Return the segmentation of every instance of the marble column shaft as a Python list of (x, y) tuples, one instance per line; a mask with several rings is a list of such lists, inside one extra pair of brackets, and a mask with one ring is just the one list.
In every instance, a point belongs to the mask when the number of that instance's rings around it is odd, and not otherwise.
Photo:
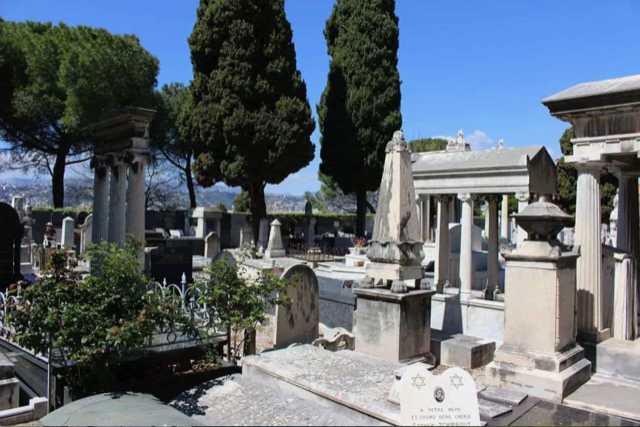
[(458, 194), (458, 198), (462, 203), (461, 224), (460, 247), (459, 269), (460, 283), (460, 298), (464, 300), (471, 297), (473, 278), (473, 259), (472, 244), (473, 222), (473, 199), (471, 194)]
[(601, 270), (602, 264), (601, 227), (600, 169), (585, 165), (576, 165), (578, 170), (576, 208), (575, 232), (575, 244), (580, 246), (580, 256), (577, 260), (576, 271), (577, 299), (577, 324), (578, 334), (589, 340), (600, 341), (600, 334), (605, 328), (604, 322), (603, 297)]
[[(518, 213), (522, 212), (529, 204), (530, 194), (528, 193), (516, 193), (516, 197), (518, 201)], [(526, 240), (528, 236), (526, 231), (519, 226), (517, 229), (517, 244), (519, 245)]]
[(437, 196), (437, 218), (436, 241), (436, 257), (434, 269), (434, 281), (438, 292), (442, 292), (449, 280), (449, 255), (450, 251), (449, 244), (449, 197), (445, 196)]
[(487, 218), (489, 224), (488, 229), (488, 250), (487, 267), (488, 273), (486, 293), (486, 299), (493, 299), (493, 295), (499, 284), (499, 256), (498, 203), (497, 197), (488, 197)]
[(143, 159), (138, 159), (129, 169), (126, 209), (126, 234), (144, 246), (145, 240), (145, 179), (144, 170), (145, 164)]
[(108, 239), (109, 202), (109, 169), (101, 165), (94, 166), (94, 181), (93, 216), (93, 222), (91, 240), (92, 243), (97, 243)]
[(501, 215), (501, 237), (506, 240), (510, 242), (510, 232), (509, 209), (509, 196), (510, 195), (506, 194), (502, 196)]
[(124, 163), (117, 163), (111, 167), (110, 193), (109, 206), (109, 241), (121, 245), (125, 242), (126, 220), (127, 165)]

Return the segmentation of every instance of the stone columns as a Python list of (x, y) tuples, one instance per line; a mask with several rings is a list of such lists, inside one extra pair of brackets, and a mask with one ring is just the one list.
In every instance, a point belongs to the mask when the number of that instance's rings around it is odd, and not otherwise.
[[(527, 192), (516, 193), (516, 197), (518, 201), (518, 213), (522, 212), (529, 204), (530, 194)], [(517, 227), (517, 245), (519, 245), (527, 239), (527, 232), (521, 227)]]
[(126, 200), (127, 178), (127, 164), (119, 162), (111, 167), (110, 197), (109, 200), (109, 233), (108, 240), (119, 245), (123, 244), (125, 239), (126, 221)]
[(422, 234), (423, 242), (431, 242), (431, 231), (432, 227), (431, 222), (431, 195), (427, 195), (422, 197), (422, 206), (421, 210), (422, 214)]
[(624, 173), (618, 173), (619, 192), (618, 201), (618, 213), (617, 230), (616, 247), (631, 254), (633, 258), (637, 260), (640, 253), (640, 242), (639, 238), (640, 228), (640, 214), (638, 204), (638, 190), (637, 177)]
[(473, 199), (470, 193), (458, 194), (458, 199), (462, 202), (461, 225), (459, 269), (460, 283), (460, 296), (461, 300), (468, 300), (471, 296), (473, 277), (472, 231), (473, 225)]
[(441, 293), (449, 281), (449, 254), (450, 250), (449, 245), (449, 196), (440, 195), (436, 197), (437, 203), (437, 218), (436, 241), (436, 256), (434, 270), (434, 281), (437, 291)]
[(109, 202), (109, 183), (108, 168), (101, 164), (94, 164), (94, 188), (93, 211), (93, 222), (91, 240), (92, 243), (97, 243), (108, 239)]
[(129, 170), (126, 207), (126, 234), (144, 246), (145, 240), (145, 177), (144, 172), (145, 160), (139, 157), (132, 165)]
[(510, 241), (510, 231), (509, 208), (509, 196), (510, 195), (506, 194), (502, 196), (501, 215), (501, 238), (507, 241)]
[(493, 299), (494, 291), (498, 288), (499, 282), (499, 247), (498, 224), (498, 200), (496, 196), (489, 196), (487, 201), (488, 203), (487, 210), (488, 232), (488, 250), (487, 267), (488, 273), (487, 284), (485, 292), (485, 299)]
[(578, 335), (582, 338), (596, 343), (608, 337), (607, 325), (604, 324), (604, 314), (601, 269), (602, 263), (602, 248), (600, 239), (601, 225), (600, 168), (583, 164), (576, 164), (578, 172), (576, 206), (577, 215), (575, 221), (575, 244), (580, 247), (580, 256), (577, 261), (576, 272), (577, 298), (577, 323)]

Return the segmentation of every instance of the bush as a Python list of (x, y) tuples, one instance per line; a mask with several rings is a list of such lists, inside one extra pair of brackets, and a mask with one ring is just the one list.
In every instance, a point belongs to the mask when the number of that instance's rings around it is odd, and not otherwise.
[(71, 385), (75, 397), (118, 389), (118, 372), (125, 361), (141, 354), (152, 335), (159, 325), (169, 322), (189, 322), (182, 318), (179, 310), (163, 307), (156, 301), (147, 297), (147, 279), (140, 273), (135, 247), (130, 245), (123, 249), (113, 244), (102, 243), (89, 249), (88, 255), (94, 267), (91, 275), (83, 279), (64, 268), (64, 253), (55, 253), (52, 257), (51, 269), (47, 272), (41, 282), (26, 289), (12, 316), (12, 320), (16, 330), (16, 340), (20, 345), (46, 355), (50, 349), (60, 356), (65, 366), (61, 373), (65, 382)]

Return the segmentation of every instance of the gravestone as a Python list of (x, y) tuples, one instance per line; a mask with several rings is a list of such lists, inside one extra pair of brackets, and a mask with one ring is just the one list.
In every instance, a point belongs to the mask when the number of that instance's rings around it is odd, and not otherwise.
[(0, 224), (2, 224), (2, 232), (0, 235), (0, 289), (3, 289), (10, 284), (22, 278), (20, 272), (20, 256), (21, 242), (23, 234), (23, 228), (16, 210), (6, 203), (0, 203)]
[(75, 223), (74, 219), (70, 217), (65, 217), (62, 222), (62, 231), (61, 246), (65, 249), (72, 249), (74, 246), (74, 233)]
[(214, 232), (210, 232), (205, 239), (205, 243), (204, 256), (211, 259), (215, 258), (220, 252), (220, 240), (218, 235)]
[(274, 322), (275, 326), (273, 343), (275, 348), (283, 348), (295, 343), (302, 344), (310, 344), (319, 337), (319, 291), (317, 278), (312, 269), (305, 265), (299, 264), (291, 267), (282, 274), (281, 278), (290, 282), (284, 292), (288, 300), (287, 303), (276, 306)]
[(464, 370), (456, 367), (448, 369), (440, 375), (433, 375), (424, 364), (419, 363), (408, 366), (403, 372), (400, 386), (401, 425), (410, 426), (440, 426), (444, 425), (471, 426), (481, 425), (479, 407), (475, 382), (472, 376)]
[(80, 235), (80, 253), (83, 254), (87, 249), (87, 248), (91, 243), (93, 223), (93, 214), (89, 214), (86, 218), (81, 228)]

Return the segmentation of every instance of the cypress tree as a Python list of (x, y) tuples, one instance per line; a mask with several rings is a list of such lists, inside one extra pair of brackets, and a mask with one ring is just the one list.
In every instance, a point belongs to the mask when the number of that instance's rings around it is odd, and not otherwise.
[(391, 138), (394, 131), (401, 128), (402, 122), (400, 107), (400, 80), (397, 65), (399, 30), (394, 0), (337, 0), (324, 32), (331, 61), (327, 84), (317, 108), (321, 133), (321, 159), (320, 172), (334, 179), (345, 194), (355, 193), (357, 202), (356, 235), (364, 235), (367, 203), (366, 192), (378, 189), (382, 175), (386, 144)]
[(239, 186), (249, 194), (254, 233), (257, 237), (259, 220), (266, 216), (264, 189), (266, 184), (276, 184), (308, 164), (314, 158), (314, 147), (310, 139), (315, 126), (307, 98), (306, 86), (297, 68), (291, 27), (285, 16), (284, 0), (201, 0), (197, 14), (197, 20), (189, 40), (194, 74), (192, 86), (193, 102), (193, 127), (196, 159), (194, 167), (198, 182), (206, 187), (223, 180), (229, 186)]

